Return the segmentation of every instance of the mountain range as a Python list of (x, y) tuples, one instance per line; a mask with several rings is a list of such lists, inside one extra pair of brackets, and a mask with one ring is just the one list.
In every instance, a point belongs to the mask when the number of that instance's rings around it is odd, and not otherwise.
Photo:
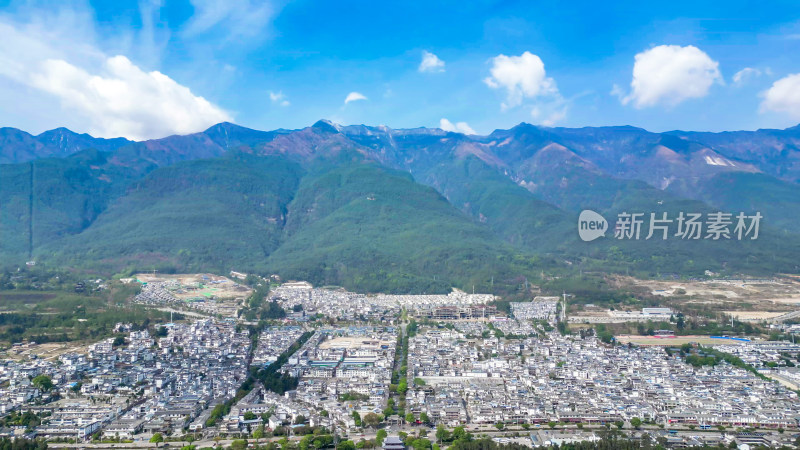
[[(259, 131), (224, 122), (199, 133), (135, 142), (123, 138), (101, 139), (60, 128), (36, 136), (11, 128), (0, 128), (0, 265), (13, 268), (27, 261), (110, 274), (153, 269), (165, 270), (254, 271), (366, 291), (441, 292), (452, 287), (513, 285), (523, 279), (581, 271), (632, 272), (643, 276), (698, 275), (707, 270), (758, 274), (799, 271), (795, 256), (800, 246), (800, 128), (714, 133), (676, 131), (657, 134), (633, 127), (548, 128), (523, 123), (485, 136), (470, 136), (431, 128), (397, 129), (361, 125), (343, 126), (323, 120), (300, 130)], [(681, 212), (759, 212), (764, 216), (758, 240), (618, 240), (610, 236), (590, 243), (578, 240), (577, 217), (581, 209), (593, 209), (610, 219), (623, 211), (677, 215)]]

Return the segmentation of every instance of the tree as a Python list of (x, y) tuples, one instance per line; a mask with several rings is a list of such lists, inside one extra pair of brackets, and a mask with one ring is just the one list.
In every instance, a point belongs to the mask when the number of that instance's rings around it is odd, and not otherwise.
[(247, 440), (243, 439), (232, 440), (230, 448), (233, 450), (245, 450), (247, 447)]
[(622, 421), (615, 421), (614, 424), (618, 429), (622, 429), (624, 425), (624, 422)]
[(295, 425), (302, 424), (306, 423), (307, 418), (303, 415), (299, 415), (295, 417), (294, 423)]
[(408, 388), (407, 381), (405, 378), (402, 378), (398, 384), (397, 388), (397, 392), (402, 395), (403, 395), (407, 392)]
[(421, 412), (420, 415), (420, 420), (422, 423), (429, 424), (430, 422), (429, 416), (428, 416), (426, 412)]
[(503, 424), (505, 423), (499, 422), (494, 425), (498, 430), (502, 430), (504, 427), (505, 425)]
[(336, 448), (336, 450), (356, 450), (356, 446), (352, 440), (346, 440), (339, 442), (339, 443)]
[(264, 429), (263, 425), (260, 425), (253, 433), (253, 438), (256, 439), (256, 444), (258, 444), (259, 440), (263, 437), (264, 433)]
[(245, 411), (244, 417), (243, 415), (244, 420), (252, 420), (256, 419), (256, 415), (251, 411), (247, 411), (246, 413)]
[(442, 443), (450, 440), (450, 433), (443, 425), (439, 425), (438, 427), (437, 425), (436, 438), (438, 442)]
[(630, 421), (631, 425), (632, 426), (638, 430), (642, 423), (642, 421), (641, 419), (637, 417), (633, 417)]
[(382, 446), (384, 440), (388, 435), (388, 434), (385, 430), (381, 429), (377, 431), (375, 441), (377, 446)]
[(411, 445), (414, 449), (415, 450), (427, 450), (431, 449), (431, 443), (428, 439), (420, 438), (419, 438), (412, 441)]
[(363, 418), (362, 422), (367, 426), (372, 427), (376, 427), (380, 424), (381, 420), (381, 417), (377, 414), (371, 412), (367, 414)]
[(52, 379), (48, 376), (43, 374), (37, 376), (32, 379), (32, 384), (36, 387), (43, 391), (50, 391), (53, 387)]
[(360, 415), (357, 411), (353, 411), (352, 414), (352, 416), (354, 420), (356, 426), (362, 426), (362, 421)]
[(160, 433), (156, 433), (150, 438), (149, 442), (152, 443), (156, 444), (156, 447), (158, 447), (158, 444), (164, 441), (163, 435)]
[(415, 422), (415, 418), (413, 414), (410, 412), (405, 415), (405, 421), (410, 424)]

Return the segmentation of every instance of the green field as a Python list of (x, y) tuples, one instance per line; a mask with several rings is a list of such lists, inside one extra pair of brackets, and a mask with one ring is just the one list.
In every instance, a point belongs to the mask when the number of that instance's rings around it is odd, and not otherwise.
[(128, 304), (126, 300), (136, 292), (137, 286), (125, 285), (115, 282), (108, 282), (108, 288), (98, 292), (84, 293), (77, 293), (61, 289), (38, 290), (20, 289), (0, 290), (0, 343), (7, 344), (26, 341), (33, 341), (38, 343), (79, 341), (89, 339), (96, 339), (111, 336), (117, 323), (132, 323), (138, 330), (169, 321), (168, 313)]

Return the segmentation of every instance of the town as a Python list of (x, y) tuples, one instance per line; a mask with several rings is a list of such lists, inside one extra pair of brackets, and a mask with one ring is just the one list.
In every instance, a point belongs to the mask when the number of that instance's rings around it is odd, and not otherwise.
[[(168, 307), (197, 314), (147, 330), (117, 323), (118, 336), (87, 345), (85, 352), (68, 352), (47, 359), (30, 353), (0, 362), (0, 412), (4, 417), (0, 436), (46, 439), (51, 446), (146, 446), (163, 441), (209, 446), (285, 439), (323, 447), (350, 442), (363, 448), (443, 445), (452, 431), (530, 447), (599, 440), (613, 431), (635, 440), (651, 439), (668, 447), (711, 446), (792, 445), (798, 437), (800, 372), (791, 361), (800, 362), (800, 346), (788, 341), (719, 338), (711, 344), (664, 338), (638, 343), (599, 336), (592, 327), (567, 328), (566, 297), (539, 296), (524, 302), (510, 302), (507, 314), (497, 310), (494, 296), (453, 291), (450, 295), (363, 295), (339, 289), (321, 289), (304, 282), (285, 283), (271, 289), (266, 299), (286, 311), (284, 317), (256, 325), (239, 317), (245, 299), (220, 301), (195, 293), (203, 284), (187, 287), (171, 280), (141, 281), (143, 288), (133, 301), (154, 308)], [(667, 308), (648, 308), (639, 313), (619, 313), (611, 319), (637, 321), (644, 315), (668, 319), (674, 312)], [(214, 280), (218, 284), (230, 283), (233, 292), (250, 294), (233, 281)], [(181, 301), (180, 296), (205, 299)]]

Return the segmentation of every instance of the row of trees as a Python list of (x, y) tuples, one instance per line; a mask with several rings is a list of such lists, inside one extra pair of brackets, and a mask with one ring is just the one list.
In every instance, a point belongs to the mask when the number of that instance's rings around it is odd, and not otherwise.
[(39, 439), (33, 440), (22, 438), (11, 439), (4, 437), (0, 439), (0, 450), (47, 450), (48, 446), (44, 440)]

